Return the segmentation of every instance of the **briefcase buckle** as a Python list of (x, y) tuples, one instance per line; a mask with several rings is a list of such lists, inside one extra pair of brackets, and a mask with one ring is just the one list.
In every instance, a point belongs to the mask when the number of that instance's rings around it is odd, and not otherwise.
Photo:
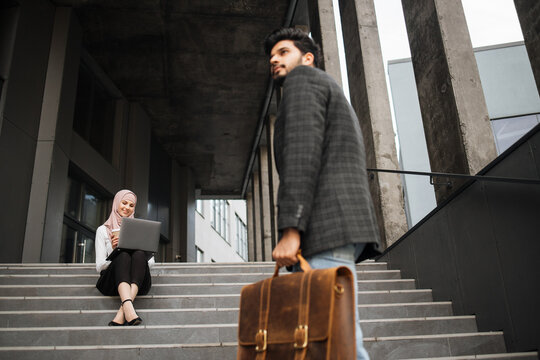
[(303, 349), (307, 347), (308, 341), (308, 326), (306, 325), (300, 325), (295, 329), (294, 338), (295, 342), (294, 343), (294, 349)]
[(267, 347), (267, 330), (264, 330), (260, 329), (257, 333), (255, 337), (256, 344), (255, 351), (258, 352), (262, 352), (266, 351)]

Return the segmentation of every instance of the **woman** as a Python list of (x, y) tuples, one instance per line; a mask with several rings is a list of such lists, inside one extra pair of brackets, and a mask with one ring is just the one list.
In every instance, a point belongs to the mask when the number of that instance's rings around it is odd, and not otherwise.
[(100, 276), (96, 286), (102, 294), (109, 296), (120, 295), (121, 305), (114, 319), (109, 322), (108, 326), (139, 325), (142, 321), (134, 309), (133, 302), (137, 294), (146, 295), (150, 289), (151, 285), (150, 267), (154, 264), (153, 256), (147, 261), (146, 253), (141, 250), (123, 250), (111, 261), (105, 259), (118, 246), (118, 231), (121, 226), (123, 218), (128, 217), (133, 218), (137, 199), (136, 195), (128, 190), (121, 190), (115, 195), (110, 216), (106, 222), (97, 229), (95, 242), (96, 256), (96, 268)]

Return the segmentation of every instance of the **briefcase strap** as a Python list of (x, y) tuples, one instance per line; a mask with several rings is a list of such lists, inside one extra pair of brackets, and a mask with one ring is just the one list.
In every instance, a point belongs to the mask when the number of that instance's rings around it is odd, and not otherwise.
[(256, 360), (265, 360), (266, 356), (268, 334), (267, 333), (269, 310), (270, 306), (271, 288), (271, 283), (274, 278), (270, 278), (265, 280), (261, 286), (260, 296), (259, 323), (259, 329), (255, 337), (256, 347), (255, 349), (257, 354), (256, 356)]
[[(298, 250), (297, 255), (297, 257), (300, 263), (300, 268), (305, 272), (306, 272), (313, 269), (311, 267), (309, 264), (301, 254), (301, 250)], [(279, 274), (280, 267), (279, 267), (276, 262), (275, 270), (273, 276), (273, 277), (277, 277)]]
[(295, 330), (294, 337), (295, 360), (301, 360), (305, 359), (307, 351), (309, 324), (309, 311), (311, 283), (312, 276), (314, 272), (313, 271), (303, 272), (301, 284), (299, 304), (298, 321), (298, 325)]

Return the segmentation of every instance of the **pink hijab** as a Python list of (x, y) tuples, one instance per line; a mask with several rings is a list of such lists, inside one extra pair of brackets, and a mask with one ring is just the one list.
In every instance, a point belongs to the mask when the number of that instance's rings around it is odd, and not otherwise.
[[(118, 208), (124, 198), (125, 199), (132, 202), (136, 205), (137, 199), (136, 195), (132, 191), (123, 189), (119, 191), (115, 196), (113, 201), (112, 210), (110, 215), (106, 222), (103, 224), (106, 228), (109, 238), (113, 237), (112, 236), (112, 230), (120, 228), (122, 221), (122, 216), (118, 212)], [(134, 212), (128, 217), (133, 218), (134, 216)]]

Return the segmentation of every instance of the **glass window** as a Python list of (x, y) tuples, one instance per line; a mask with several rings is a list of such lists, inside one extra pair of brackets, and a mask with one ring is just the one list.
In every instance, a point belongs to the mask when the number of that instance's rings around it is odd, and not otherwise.
[(204, 217), (203, 212), (203, 200), (196, 200), (196, 209), (199, 214)]
[(197, 262), (200, 263), (204, 262), (204, 251), (202, 250), (198, 247), (196, 247), (197, 255)]
[(225, 240), (230, 243), (229, 232), (229, 215), (228, 217), (229, 209), (229, 205), (227, 201), (222, 201), (222, 208), (223, 206), (222, 213), (222, 235)]
[(229, 205), (226, 200), (212, 200), (211, 225), (228, 243), (229, 241), (229, 228), (228, 219)]
[(81, 171), (71, 167), (68, 177), (68, 182), (64, 214), (61, 251), (59, 261), (67, 263), (90, 263), (95, 262), (94, 240), (97, 227), (104, 223), (108, 216), (112, 202), (110, 198), (83, 180), (84, 176), (81, 173)]
[(531, 129), (538, 124), (540, 115), (529, 115), (525, 116), (515, 117), (509, 118), (495, 119), (491, 121), (497, 149), (499, 155), (506, 150), (516, 142)]
[(114, 127), (116, 100), (105, 88), (93, 74), (89, 68), (82, 63), (80, 67), (75, 106), (73, 126), (74, 130), (94, 148), (107, 160), (111, 163), (112, 157)]
[(247, 228), (239, 216), (235, 213), (236, 219), (236, 250), (239, 255), (245, 260), (247, 260), (248, 251), (247, 242)]

